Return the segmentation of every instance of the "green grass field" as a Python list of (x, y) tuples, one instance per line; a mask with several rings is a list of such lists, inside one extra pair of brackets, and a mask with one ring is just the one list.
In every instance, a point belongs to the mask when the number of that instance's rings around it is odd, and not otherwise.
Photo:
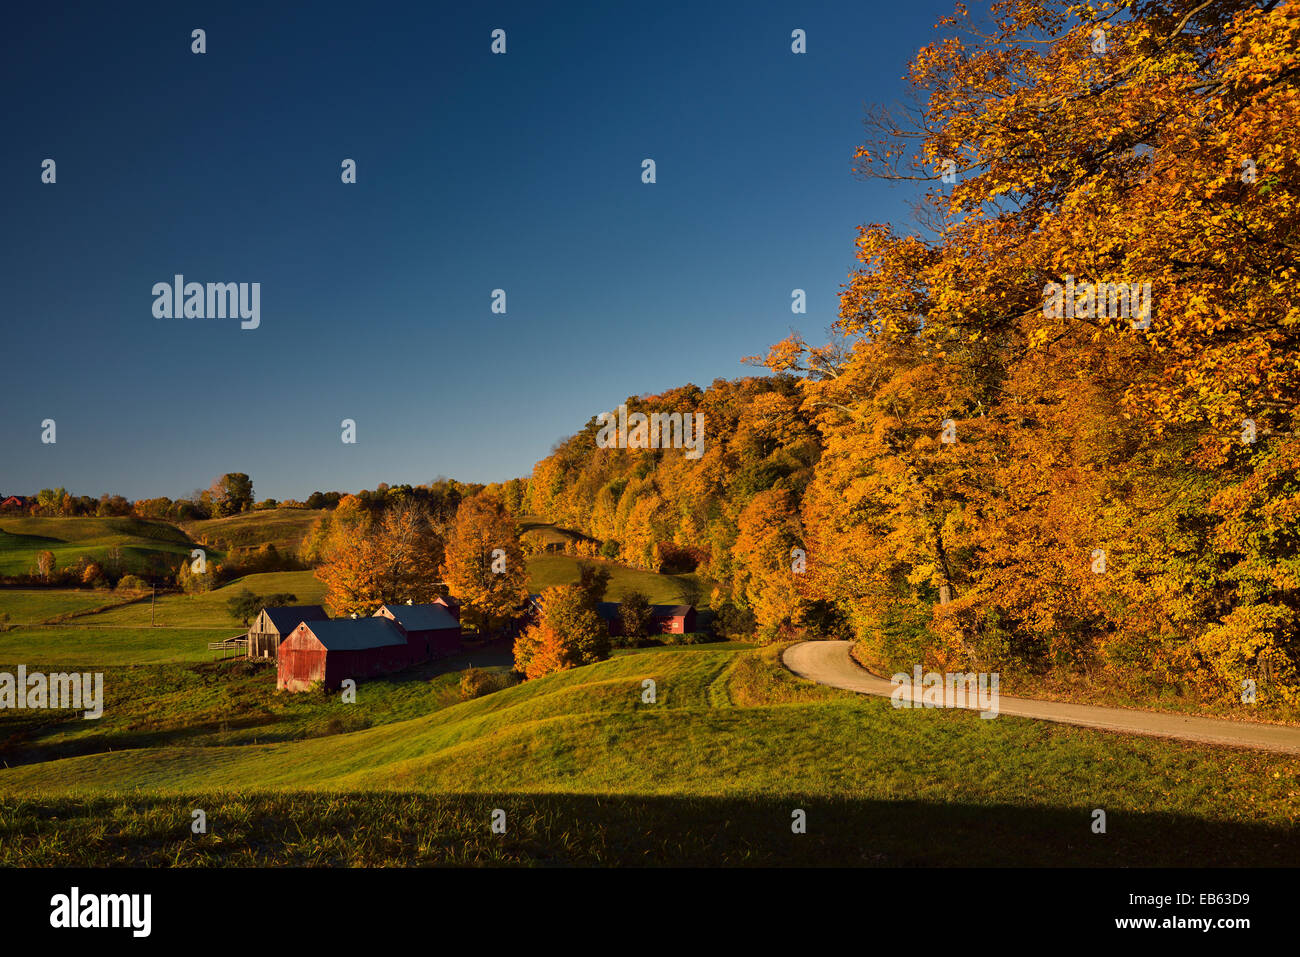
[[(262, 705), (276, 717), (267, 739), (248, 744), (253, 726), (220, 730), (221, 704), (206, 713), (199, 733), (184, 728), (193, 703), (158, 708), (180, 720), (147, 745), (0, 769), (0, 865), (153, 863), (454, 863), (459, 862), (637, 864), (1215, 864), (1300, 864), (1300, 761), (1294, 758), (1111, 734), (1006, 717), (988, 722), (967, 711), (893, 710), (888, 702), (806, 684), (780, 667), (777, 648), (750, 650), (715, 646), (629, 654), (463, 702), (450, 702), (433, 675), (401, 705), (393, 693), (362, 683), (356, 705), (307, 700), (279, 705), (269, 689)], [(119, 725), (101, 737), (45, 738), (46, 748), (105, 746), (110, 736), (152, 733)], [(192, 807), (206, 809), (212, 833), (197, 840), (187, 829)], [(352, 730), (296, 738), (327, 714)], [(488, 815), (494, 807), (508, 810), (508, 836), (491, 834)], [(1094, 807), (1108, 812), (1106, 835), (1089, 830)], [(808, 834), (791, 834), (791, 811), (807, 812)], [(657, 683), (656, 703), (641, 700), (647, 677)], [(239, 743), (208, 744), (224, 733)]]
[(296, 595), (300, 604), (320, 603), (324, 588), (311, 571), (247, 575), (209, 593), (194, 595), (170, 594), (159, 596), (152, 610), (148, 598), (93, 614), (80, 615), (52, 626), (30, 624), (70, 610), (86, 610), (128, 598), (117, 593), (56, 589), (0, 590), (0, 612), (7, 612), (14, 627), (0, 633), (0, 662), (104, 667), (115, 665), (211, 661), (207, 643), (232, 637), (245, 631), (243, 624), (232, 616), (226, 606), (230, 597), (246, 587), (257, 594), (290, 593)]
[(315, 521), (326, 510), (297, 508), (279, 508), (247, 512), (222, 518), (180, 523), (181, 528), (196, 541), (220, 541), (224, 549), (272, 544), (281, 552), (296, 551), (304, 536)]
[[(0, 756), (9, 767), (92, 753), (174, 745), (222, 746), (275, 742), (339, 733), (420, 717), (459, 701), (461, 670), (472, 664), (490, 671), (508, 672), (511, 664), (508, 647), (470, 651), (365, 683), (362, 689), (364, 708), (343, 703), (336, 694), (276, 694), (273, 663), (240, 659), (183, 664), (107, 668), (103, 718), (91, 721), (69, 711), (0, 711)], [(0, 670), (13, 671), (13, 665), (1, 665)]]
[(0, 519), (0, 574), (12, 575), (25, 574), (35, 569), (38, 552), (49, 549), (54, 555), (57, 568), (70, 565), (83, 556), (101, 563), (110, 562), (114, 548), (118, 550), (122, 571), (140, 573), (147, 569), (151, 559), (168, 567), (176, 567), (194, 546), (184, 531), (169, 523), (135, 518), (59, 518), (19, 517)]
[(137, 593), (116, 592), (105, 590), (81, 589), (20, 589), (0, 588), (0, 613), (9, 615), (9, 622), (14, 625), (42, 623), (71, 616), (77, 616), (111, 604), (127, 602), (139, 598)]
[[(205, 645), (244, 632), (243, 625), (226, 609), (229, 598), (246, 588), (258, 595), (285, 593), (297, 595), (298, 604), (320, 604), (324, 598), (324, 587), (311, 571), (254, 574), (242, 577), (208, 593), (192, 595), (173, 593), (127, 603), (132, 596), (106, 591), (67, 589), (0, 589), (0, 611), (8, 614), (12, 628), (0, 634), (0, 662), (41, 662), (54, 665), (102, 666), (199, 662), (213, 659)], [(664, 576), (599, 560), (613, 574), (606, 596), (615, 601), (632, 588), (643, 590), (655, 604), (684, 602), (695, 575)], [(578, 580), (578, 559), (562, 554), (533, 557), (529, 563), (530, 587), (535, 590)], [(62, 620), (52, 625), (38, 624), (70, 613), (87, 612), (115, 603), (119, 606)]]
[[(296, 595), (299, 604), (319, 604), (323, 596), (324, 587), (311, 571), (254, 574), (241, 577), (207, 593), (188, 595), (172, 593), (158, 598), (153, 614), (157, 624), (167, 627), (214, 627), (242, 629), (242, 624), (231, 615), (227, 607), (230, 598), (245, 588), (259, 595), (286, 593)], [(149, 601), (104, 612), (77, 621), (88, 626), (101, 625), (148, 627), (151, 619)]]
[(598, 565), (610, 572), (611, 576), (605, 598), (611, 601), (619, 601), (629, 591), (638, 590), (646, 594), (652, 604), (674, 604), (690, 602), (700, 608), (707, 607), (709, 592), (696, 574), (664, 575), (630, 567), (602, 559), (579, 559), (570, 555), (550, 554), (533, 556), (528, 559), (529, 583), (530, 591), (539, 592), (545, 588), (577, 582), (579, 574), (578, 563), (585, 562)]

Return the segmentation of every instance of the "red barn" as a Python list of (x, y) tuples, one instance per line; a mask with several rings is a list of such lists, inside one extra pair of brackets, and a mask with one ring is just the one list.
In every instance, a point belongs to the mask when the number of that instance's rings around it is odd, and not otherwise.
[(300, 623), (280, 644), (277, 662), (277, 689), (303, 692), (319, 682), (326, 689), (337, 689), (345, 678), (359, 680), (400, 670), (411, 664), (411, 655), (406, 636), (394, 622), (384, 617), (338, 619)]
[[(670, 633), (681, 634), (694, 632), (696, 628), (696, 612), (692, 605), (650, 605), (650, 633)], [(596, 611), (606, 623), (611, 635), (622, 635), (621, 604), (613, 602), (599, 602)]]
[(418, 604), (409, 603), (404, 605), (383, 605), (374, 615), (394, 621), (406, 635), (410, 649), (412, 661), (425, 661), (454, 654), (461, 650), (461, 628), (459, 622), (447, 607), (440, 603)]
[(319, 605), (264, 607), (249, 629), (247, 645), (247, 658), (276, 658), (281, 642), (302, 622), (329, 620), (325, 610)]
[(692, 605), (683, 604), (674, 606), (662, 605), (650, 605), (653, 626), (661, 633), (674, 633), (678, 634), (691, 633), (696, 630), (696, 612)]

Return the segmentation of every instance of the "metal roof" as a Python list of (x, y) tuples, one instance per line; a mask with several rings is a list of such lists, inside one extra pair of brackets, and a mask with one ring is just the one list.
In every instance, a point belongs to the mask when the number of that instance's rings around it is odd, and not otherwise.
[(407, 640), (401, 630), (389, 619), (381, 617), (352, 618), (305, 622), (307, 628), (328, 650), (335, 651), (361, 650), (396, 645), (405, 645)]
[(650, 605), (651, 614), (655, 617), (671, 617), (684, 616), (693, 610), (693, 606), (686, 604), (679, 605)]
[(328, 616), (322, 607), (318, 605), (305, 605), (303, 606), (288, 606), (266, 607), (262, 609), (281, 636), (286, 636), (301, 622), (327, 620)]
[(377, 615), (384, 611), (389, 612), (394, 620), (408, 631), (425, 631), (455, 629), (461, 626), (445, 605), (436, 603), (403, 605), (399, 604), (384, 604)]
[[(680, 605), (650, 605), (649, 610), (652, 617), (656, 618), (684, 616), (693, 610), (693, 606), (686, 604)], [(611, 620), (618, 618), (620, 614), (621, 603), (613, 602), (599, 602), (596, 607), (597, 614), (604, 619)]]

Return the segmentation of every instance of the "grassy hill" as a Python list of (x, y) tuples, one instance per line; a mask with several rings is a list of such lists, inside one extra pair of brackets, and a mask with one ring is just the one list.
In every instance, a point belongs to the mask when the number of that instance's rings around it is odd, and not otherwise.
[(189, 554), (194, 545), (184, 531), (169, 523), (136, 518), (67, 518), (18, 517), (0, 519), (0, 574), (23, 574), (35, 568), (38, 552), (47, 549), (54, 553), (57, 567), (69, 565), (84, 556), (101, 563), (108, 561), (113, 548), (118, 550), (123, 571), (139, 573), (146, 571), (151, 557), (169, 567), (174, 567)]
[(629, 591), (638, 590), (646, 594), (652, 604), (676, 604), (686, 602), (707, 608), (709, 589), (697, 574), (665, 575), (634, 568), (603, 559), (579, 558), (561, 554), (534, 555), (528, 559), (529, 584), (530, 591), (539, 592), (545, 588), (577, 582), (579, 576), (578, 565), (580, 561), (599, 565), (610, 572), (611, 576), (605, 597), (611, 601), (619, 601)]
[[(1133, 737), (1009, 718), (987, 721), (965, 711), (894, 710), (887, 702), (806, 684), (779, 667), (776, 649), (710, 648), (629, 654), (462, 703), (426, 702), (426, 714), (345, 733), (271, 743), (195, 747), (193, 738), (0, 770), (0, 863), (433, 863), (493, 861), (522, 863), (1137, 864), (1300, 864), (1297, 759)], [(187, 828), (189, 807), (204, 807), (215, 836), (195, 841)], [(490, 834), (489, 814), (506, 808), (511, 827), (506, 836)], [(808, 813), (808, 834), (791, 834), (791, 812), (799, 807)], [(1090, 833), (1093, 808), (1108, 811), (1108, 834)], [(353, 720), (362, 720), (384, 695), (370, 703), (363, 683)], [(657, 682), (657, 703), (642, 703), (643, 680)]]
[[(230, 615), (225, 603), (244, 587), (259, 595), (291, 592), (303, 604), (320, 603), (325, 589), (311, 571), (250, 574), (203, 595), (170, 594), (159, 596), (152, 609), (148, 599), (131, 602), (116, 593), (53, 589), (46, 591), (0, 589), (0, 612), (6, 612), (15, 626), (0, 634), (0, 662), (34, 662), (63, 666), (97, 666), (205, 661), (213, 658), (206, 648), (207, 642), (225, 639), (244, 631), (242, 623)], [(80, 614), (52, 625), (38, 624), (58, 614), (95, 608), (112, 603), (117, 605), (93, 614)]]
[(297, 508), (279, 508), (247, 512), (222, 518), (181, 523), (180, 527), (196, 541), (221, 542), (220, 549), (227, 550), (237, 547), (254, 547), (270, 543), (282, 552), (296, 551), (307, 531), (324, 510)]
[(11, 624), (34, 624), (51, 622), (88, 613), (108, 605), (126, 602), (139, 597), (134, 594), (90, 589), (0, 588), (0, 613), (8, 614)]
[(473, 650), (364, 683), (362, 708), (343, 703), (336, 694), (276, 694), (273, 663), (245, 659), (105, 668), (104, 716), (91, 722), (70, 711), (0, 710), (0, 757), (8, 767), (86, 754), (157, 746), (196, 745), (205, 746), (267, 743), (340, 733), (422, 716), (459, 701), (460, 671), (471, 664), (494, 672), (508, 672), (512, 661), (507, 646)]

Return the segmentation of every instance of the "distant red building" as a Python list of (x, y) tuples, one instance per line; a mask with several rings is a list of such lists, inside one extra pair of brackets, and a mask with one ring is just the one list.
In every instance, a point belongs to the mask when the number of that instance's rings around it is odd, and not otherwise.
[(0, 510), (8, 511), (15, 510), (22, 510), (26, 508), (28, 503), (24, 497), (11, 495), (0, 501)]
[[(690, 605), (650, 605), (651, 632), (683, 634), (695, 632), (697, 618), (695, 609)], [(622, 629), (620, 613), (621, 603), (611, 602), (602, 602), (597, 605), (597, 612), (606, 623), (611, 635), (622, 635)]]
[(651, 617), (655, 628), (661, 633), (691, 633), (696, 631), (696, 612), (692, 605), (651, 605)]

